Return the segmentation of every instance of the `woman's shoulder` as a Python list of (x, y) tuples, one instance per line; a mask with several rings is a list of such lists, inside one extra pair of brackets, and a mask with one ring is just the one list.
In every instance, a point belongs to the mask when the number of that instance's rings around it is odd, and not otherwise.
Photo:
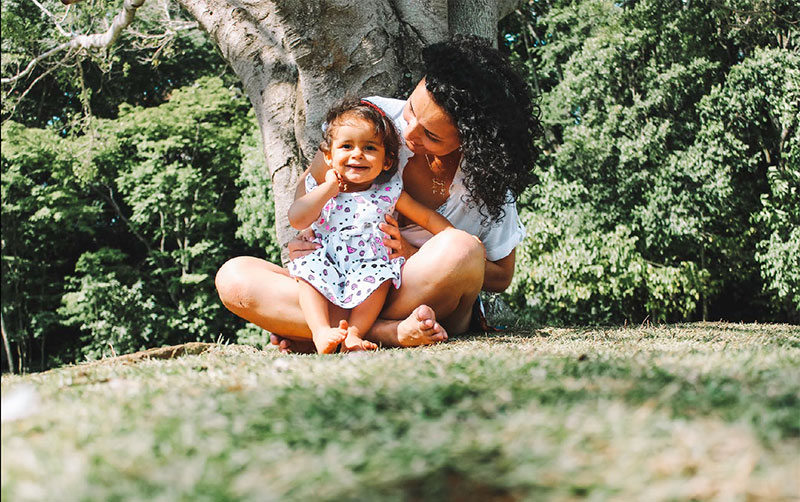
[(407, 100), (403, 100), (378, 96), (371, 96), (364, 99), (374, 104), (380, 108), (390, 117), (396, 120), (398, 118), (402, 116), (402, 112)]
[[(391, 119), (397, 131), (401, 136), (407, 124), (403, 116), (403, 110), (406, 104), (406, 100), (402, 100), (377, 96), (371, 96), (364, 99), (372, 103), (382, 109), (387, 116)], [(413, 154), (408, 148), (404, 141), (401, 141), (398, 156), (398, 166), (401, 177), (408, 160)]]

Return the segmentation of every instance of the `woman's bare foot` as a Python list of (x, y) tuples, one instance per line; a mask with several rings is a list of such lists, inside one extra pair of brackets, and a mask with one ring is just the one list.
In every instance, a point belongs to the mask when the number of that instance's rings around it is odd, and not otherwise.
[(316, 353), (316, 348), (314, 344), (311, 340), (299, 340), (286, 338), (274, 334), (270, 334), (270, 343), (276, 346), (281, 353), (296, 353), (307, 354)]
[(436, 320), (434, 311), (428, 305), (420, 305), (405, 319), (401, 321), (391, 320), (393, 321), (378, 319), (373, 325), (367, 337), (372, 341), (388, 347), (411, 347), (439, 343), (447, 340), (448, 336), (446, 331)]
[(318, 354), (325, 354), (333, 353), (339, 344), (343, 342), (347, 336), (348, 328), (347, 322), (345, 320), (341, 320), (338, 327), (323, 328), (313, 332), (312, 338)]
[(370, 341), (361, 338), (358, 328), (352, 325), (347, 331), (347, 335), (342, 345), (342, 352), (350, 352), (372, 350), (378, 350), (378, 345)]
[(444, 328), (436, 322), (435, 313), (428, 305), (419, 305), (412, 313), (409, 317), (399, 323), (397, 327), (397, 338), (401, 346), (407, 347), (431, 344), (446, 341), (448, 336)]

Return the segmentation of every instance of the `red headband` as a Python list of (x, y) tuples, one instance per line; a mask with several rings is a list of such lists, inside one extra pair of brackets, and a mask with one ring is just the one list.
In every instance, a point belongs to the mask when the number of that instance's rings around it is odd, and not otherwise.
[(374, 109), (379, 112), (382, 117), (386, 117), (386, 115), (384, 111), (379, 107), (373, 103), (369, 101), (362, 99), (360, 101), (361, 105), (362, 104), (370, 107)]

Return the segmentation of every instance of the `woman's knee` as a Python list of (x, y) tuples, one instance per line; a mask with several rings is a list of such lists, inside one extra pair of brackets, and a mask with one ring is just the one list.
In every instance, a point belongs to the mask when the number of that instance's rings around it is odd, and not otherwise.
[(217, 272), (215, 279), (215, 285), (219, 296), (223, 304), (230, 308), (246, 308), (251, 300), (250, 287), (248, 279), (252, 274), (248, 271), (250, 263), (248, 257), (235, 257), (224, 263)]
[(476, 237), (464, 231), (452, 228), (444, 231), (438, 234), (429, 242), (435, 245), (436, 259), (435, 261), (437, 266), (454, 269), (461, 269), (465, 268), (483, 271), (485, 263), (485, 249), (481, 241)]
[(485, 269), (485, 251), (482, 243), (469, 233), (455, 229), (448, 229), (435, 236), (424, 245), (425, 251), (421, 256), (420, 269), (428, 282), (436, 283), (436, 288), (449, 287), (471, 290), (482, 286)]

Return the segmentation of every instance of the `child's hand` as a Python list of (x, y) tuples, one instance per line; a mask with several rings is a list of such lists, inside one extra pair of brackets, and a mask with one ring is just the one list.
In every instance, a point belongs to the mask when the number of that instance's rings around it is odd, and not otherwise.
[(326, 171), (325, 176), (325, 183), (332, 184), (338, 184), (339, 175), (338, 174), (335, 170), (331, 168)]
[(329, 169), (325, 175), (325, 182), (333, 185), (337, 186), (339, 192), (346, 191), (347, 187), (346, 183), (338, 172), (334, 169)]

